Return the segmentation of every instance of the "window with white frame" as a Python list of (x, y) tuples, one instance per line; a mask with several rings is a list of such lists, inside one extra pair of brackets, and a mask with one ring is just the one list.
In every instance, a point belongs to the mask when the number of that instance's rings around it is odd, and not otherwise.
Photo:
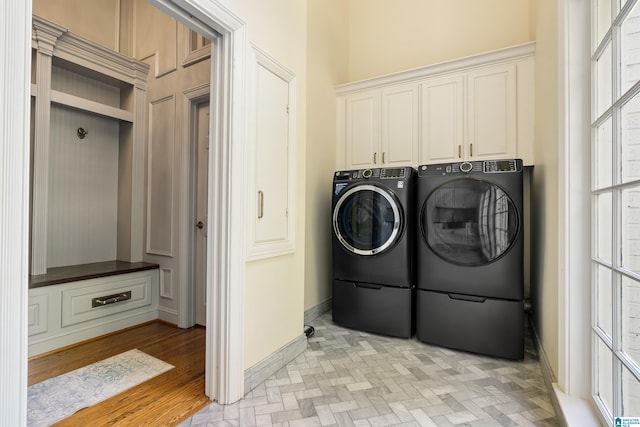
[(593, 394), (596, 405), (603, 417), (612, 421), (616, 417), (640, 417), (640, 0), (592, 0), (592, 219), (592, 228), (593, 364)]

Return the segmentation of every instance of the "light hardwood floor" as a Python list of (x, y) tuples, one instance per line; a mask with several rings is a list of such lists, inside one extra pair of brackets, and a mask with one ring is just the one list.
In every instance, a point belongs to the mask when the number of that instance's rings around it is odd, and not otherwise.
[(42, 356), (37, 356), (29, 360), (28, 385), (34, 384), (53, 377), (135, 348), (175, 366), (175, 368), (92, 407), (81, 410), (70, 417), (54, 425), (59, 426), (172, 426), (178, 424), (211, 403), (204, 393), (205, 343), (205, 328), (201, 327), (182, 329), (157, 321), (133, 328)]

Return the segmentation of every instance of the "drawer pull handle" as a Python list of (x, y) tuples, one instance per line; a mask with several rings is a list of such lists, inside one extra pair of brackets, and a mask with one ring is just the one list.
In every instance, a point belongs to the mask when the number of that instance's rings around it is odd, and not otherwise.
[(106, 296), (98, 297), (92, 299), (92, 308), (99, 307), (119, 302), (125, 301), (131, 299), (131, 291), (128, 291), (120, 293)]

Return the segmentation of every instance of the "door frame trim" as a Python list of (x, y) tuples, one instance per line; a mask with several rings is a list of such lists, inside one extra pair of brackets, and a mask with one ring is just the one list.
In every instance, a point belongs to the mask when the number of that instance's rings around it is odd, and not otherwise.
[(210, 103), (211, 91), (211, 84), (208, 83), (183, 91), (183, 116), (186, 120), (186, 124), (183, 128), (183, 138), (189, 144), (183, 144), (181, 157), (182, 165), (182, 197), (180, 214), (182, 225), (181, 238), (179, 252), (188, 256), (182, 256), (180, 269), (182, 276), (179, 282), (185, 285), (180, 287), (178, 326), (182, 328), (188, 328), (196, 325), (196, 295), (194, 270), (195, 264), (195, 246), (193, 229), (195, 216), (196, 184), (195, 172), (197, 143), (194, 139), (195, 116), (200, 104), (206, 101)]
[(246, 132), (243, 125), (247, 107), (246, 96), (247, 69), (246, 65), (247, 37), (246, 24), (217, 0), (149, 0), (149, 2), (200, 34), (212, 40), (217, 40), (211, 72), (212, 87), (218, 88), (211, 94), (210, 107), (215, 113), (210, 116), (210, 146), (208, 204), (209, 238), (207, 242), (207, 312), (205, 392), (208, 397), (222, 404), (231, 404), (244, 396), (243, 302), (244, 294), (244, 214), (245, 200), (244, 155), (246, 143)]

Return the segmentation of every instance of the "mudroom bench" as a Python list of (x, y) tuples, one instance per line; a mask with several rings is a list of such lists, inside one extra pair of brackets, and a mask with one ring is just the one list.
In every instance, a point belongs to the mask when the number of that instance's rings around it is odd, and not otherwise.
[(158, 318), (159, 268), (157, 264), (138, 262), (108, 261), (96, 263), (50, 268), (45, 274), (29, 276), (28, 324), (29, 340), (29, 357), (51, 351), (66, 346)]

